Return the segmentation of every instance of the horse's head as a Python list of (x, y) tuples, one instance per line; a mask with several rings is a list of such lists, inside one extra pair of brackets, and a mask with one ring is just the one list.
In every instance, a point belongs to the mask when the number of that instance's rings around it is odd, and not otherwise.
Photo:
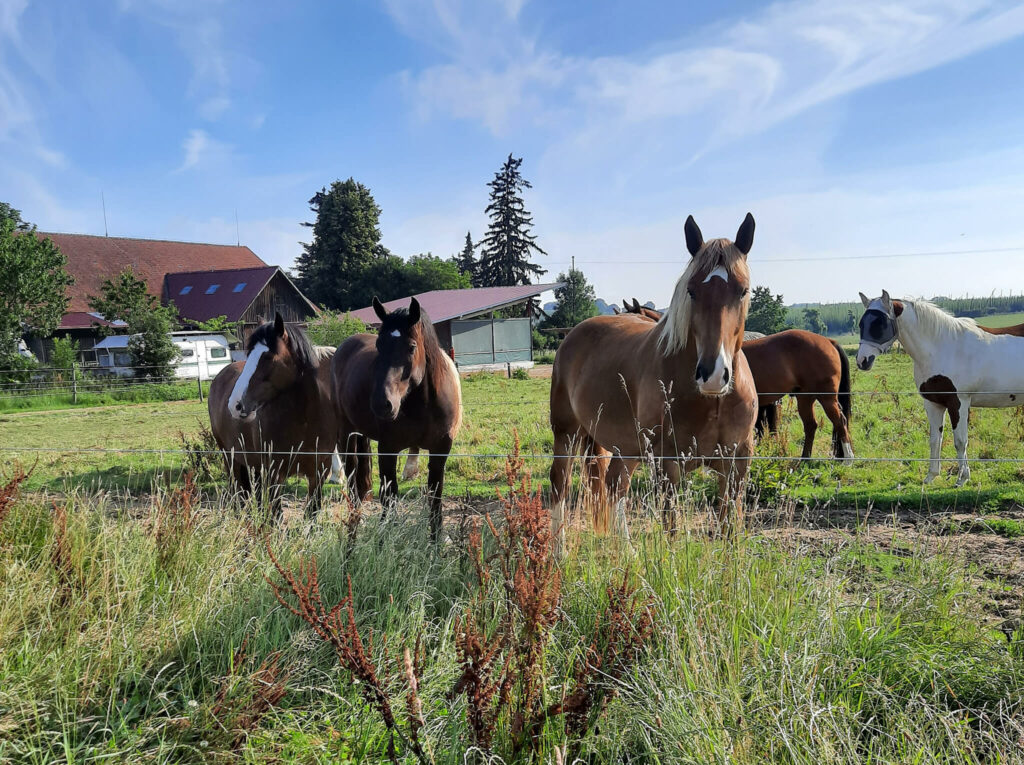
[(691, 215), (685, 223), (686, 244), (692, 258), (678, 283), (669, 308), (662, 320), (662, 343), (667, 353), (681, 350), (694, 341), (697, 359), (694, 374), (699, 391), (706, 395), (723, 395), (729, 391), (733, 375), (733, 358), (742, 345), (744, 325), (749, 305), (750, 278), (746, 258), (752, 245), (755, 226), (754, 216), (748, 213), (738, 230), (735, 240), (719, 239), (704, 242), (701, 232)]
[(374, 296), (373, 307), (381, 322), (376, 343), (377, 357), (375, 364), (370, 404), (371, 412), (380, 420), (393, 420), (397, 418), (403, 402), (410, 389), (423, 381), (426, 371), (426, 346), (421, 309), (416, 298), (412, 298), (409, 308), (388, 312), (378, 299)]
[(284, 390), (293, 385), (299, 376), (315, 366), (312, 349), (302, 331), (296, 327), (286, 327), (280, 314), (276, 314), (275, 320), (261, 325), (250, 336), (247, 343), (247, 355), (243, 369), (232, 390), (228, 400), (228, 408), (232, 417), (246, 421), (252, 420), (256, 415), (257, 410)]
[(858, 293), (866, 310), (860, 320), (860, 341), (857, 357), (857, 367), (865, 371), (870, 370), (877, 356), (886, 352), (891, 348), (898, 336), (898, 330), (896, 320), (903, 312), (904, 306), (902, 302), (892, 300), (887, 291), (883, 291), (881, 297), (871, 300), (862, 293)]

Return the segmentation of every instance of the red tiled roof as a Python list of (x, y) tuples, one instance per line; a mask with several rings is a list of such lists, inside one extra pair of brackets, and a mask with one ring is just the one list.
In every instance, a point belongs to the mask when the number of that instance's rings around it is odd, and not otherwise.
[[(559, 287), (561, 283), (542, 284), (518, 286), (444, 290), (437, 290), (415, 295), (422, 308), (426, 311), (432, 322), (436, 323), (499, 308), (506, 305), (515, 303)], [(360, 319), (365, 323), (375, 326), (381, 324), (372, 307), (352, 311), (352, 315)], [(383, 303), (389, 311), (409, 305), (411, 296)]]
[(247, 247), (226, 245), (57, 233), (37, 232), (38, 236), (50, 238), (67, 257), (67, 270), (76, 281), (69, 289), (69, 312), (88, 312), (88, 299), (99, 294), (103, 280), (114, 277), (127, 267), (131, 267), (137, 276), (145, 281), (151, 294), (160, 297), (165, 274), (184, 271), (248, 268), (263, 268), (267, 265)]
[(64, 315), (58, 328), (63, 330), (74, 329), (87, 329), (96, 325), (105, 326), (125, 326), (124, 322), (118, 321), (114, 322), (110, 322), (102, 318), (100, 314), (92, 312), (77, 311), (73, 311)]
[[(256, 268), (168, 273), (165, 278), (165, 296), (167, 301), (173, 301), (181, 318), (196, 321), (205, 321), (224, 314), (228, 321), (238, 321), (256, 297), (279, 270), (275, 265)], [(210, 293), (215, 284), (217, 289)]]

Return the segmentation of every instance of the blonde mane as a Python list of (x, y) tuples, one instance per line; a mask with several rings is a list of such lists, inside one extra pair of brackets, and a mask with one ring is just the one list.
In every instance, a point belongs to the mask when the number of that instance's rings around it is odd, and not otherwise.
[(953, 316), (940, 307), (926, 300), (902, 300), (903, 303), (910, 306), (914, 313), (918, 330), (929, 337), (937, 339), (944, 335), (956, 337), (968, 334), (972, 334), (979, 337), (986, 336), (984, 332), (973, 318)]
[(692, 308), (692, 301), (688, 292), (688, 285), (695, 275), (702, 274), (706, 275), (719, 266), (723, 267), (730, 273), (749, 279), (749, 272), (744, 255), (729, 239), (715, 239), (707, 242), (697, 255), (693, 256), (675, 286), (671, 302), (659, 321), (659, 345), (666, 356), (681, 351), (686, 347), (689, 334)]

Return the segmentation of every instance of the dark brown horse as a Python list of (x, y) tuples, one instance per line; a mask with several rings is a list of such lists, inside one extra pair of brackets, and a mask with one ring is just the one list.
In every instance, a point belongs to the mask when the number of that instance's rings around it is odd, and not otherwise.
[(368, 498), (372, 490), (370, 440), (377, 441), (380, 479), (380, 500), (386, 511), (397, 497), (397, 458), (400, 451), (410, 448), (425, 448), (430, 455), (428, 463), (428, 487), (432, 539), (438, 539), (442, 522), (441, 502), (446, 460), (461, 424), (462, 412), (460, 379), (454, 363), (440, 346), (432, 322), (413, 297), (408, 310), (398, 309), (389, 313), (375, 296), (373, 306), (382, 323), (377, 335), (360, 334), (350, 337), (337, 349), (332, 366), (332, 381), (338, 428), (338, 444), (345, 460), (351, 488), (358, 502)]
[(718, 514), (720, 525), (728, 522), (730, 506), (742, 521), (742, 492), (748, 466), (745, 458), (752, 454), (757, 401), (755, 388), (741, 348), (749, 297), (749, 271), (745, 260), (753, 241), (754, 219), (748, 214), (737, 234), (735, 243), (723, 238), (705, 242), (692, 216), (685, 225), (687, 247), (692, 257), (677, 284), (669, 308), (658, 323), (628, 316), (600, 316), (582, 322), (567, 335), (556, 355), (552, 377), (550, 418), (554, 435), (554, 456), (551, 474), (554, 526), (562, 532), (564, 509), (570, 487), (572, 460), (579, 449), (601, 457), (594, 462), (608, 461), (603, 478), (607, 495), (598, 506), (606, 518), (609, 502), (615, 504), (617, 526), (625, 533), (624, 495), (637, 464), (648, 455), (663, 462), (665, 480), (674, 485), (679, 481), (679, 464), (687, 471), (707, 464), (719, 475)]
[(307, 517), (316, 517), (321, 504), (323, 483), (331, 470), (337, 432), (330, 392), (330, 358), (313, 348), (300, 328), (285, 324), (278, 313), (274, 321), (261, 325), (248, 339), (246, 360), (233, 363), (221, 370), (211, 385), (208, 401), (212, 432), (225, 455), (229, 474), (236, 488), (245, 494), (259, 494), (262, 485), (270, 497), (272, 518), (279, 521), (281, 512), (280, 485), (291, 475), (302, 474), (308, 481)]
[[(849, 431), (849, 422), (852, 412), (849, 361), (845, 353), (835, 341), (807, 331), (794, 329), (767, 336), (749, 337), (757, 333), (745, 333), (743, 349), (757, 389), (759, 406), (756, 427), (757, 436), (761, 436), (766, 428), (773, 433), (777, 433), (779, 401), (787, 394), (793, 395), (804, 427), (803, 460), (811, 456), (817, 424), (813, 409), (814, 402), (818, 401), (833, 425), (833, 456), (849, 461), (853, 458), (852, 441)], [(661, 319), (660, 312), (640, 305), (634, 297), (632, 303), (624, 302), (626, 312), (654, 321)]]

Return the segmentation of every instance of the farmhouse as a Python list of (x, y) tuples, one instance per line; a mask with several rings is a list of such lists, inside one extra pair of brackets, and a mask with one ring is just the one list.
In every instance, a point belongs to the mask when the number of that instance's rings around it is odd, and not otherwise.
[[(269, 266), (248, 247), (160, 240), (39, 232), (39, 236), (49, 237), (67, 257), (67, 269), (75, 282), (69, 289), (69, 307), (54, 335), (78, 340), (82, 361), (96, 362), (94, 347), (101, 338), (99, 328), (112, 325), (89, 308), (89, 298), (99, 295), (103, 281), (114, 277), (128, 267), (146, 283), (150, 293), (165, 303), (174, 302), (184, 323), (204, 321), (224, 314), (230, 322), (242, 322), (243, 334), (261, 319), (279, 310), (288, 321), (303, 322), (318, 311), (277, 266)], [(42, 362), (47, 361), (50, 343), (44, 338), (31, 338), (31, 349)]]
[[(461, 366), (470, 366), (514, 362), (531, 362), (533, 358), (532, 336), (533, 300), (543, 293), (559, 287), (560, 283), (531, 285), (431, 291), (391, 301), (384, 304), (388, 311), (408, 306), (412, 296), (416, 298), (435, 326), (441, 345), (447, 350), (453, 350), (456, 362)], [(351, 314), (373, 327), (381, 323), (371, 306), (355, 311)]]

